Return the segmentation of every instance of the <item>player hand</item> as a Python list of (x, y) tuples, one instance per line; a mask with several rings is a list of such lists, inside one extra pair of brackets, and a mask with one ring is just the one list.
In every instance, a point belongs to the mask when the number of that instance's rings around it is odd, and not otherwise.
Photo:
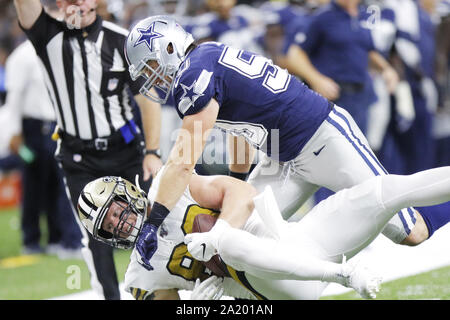
[(154, 269), (153, 268), (150, 263), (150, 260), (156, 251), (157, 249), (157, 233), (158, 227), (152, 224), (145, 222), (139, 235), (135, 245), (136, 249), (141, 256), (141, 260), (139, 263), (145, 268), (150, 271)]
[(187, 246), (188, 250), (195, 259), (201, 261), (209, 261), (217, 252), (216, 248), (213, 243), (214, 243), (213, 235), (210, 230), (210, 232), (197, 233), (186, 234), (184, 241)]
[(192, 300), (218, 300), (223, 296), (224, 289), (222, 285), (223, 281), (223, 278), (215, 276), (211, 276), (202, 282), (197, 278), (195, 285), (190, 298)]

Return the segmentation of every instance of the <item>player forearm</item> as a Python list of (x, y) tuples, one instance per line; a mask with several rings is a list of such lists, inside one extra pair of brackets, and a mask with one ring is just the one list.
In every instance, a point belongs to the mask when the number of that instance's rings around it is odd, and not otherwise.
[(42, 9), (42, 6), (40, 0), (14, 0), (14, 4), (16, 8), (18, 18), (21, 25), (26, 29), (31, 28), (36, 21), (40, 14)]
[(392, 68), (391, 66), (385, 58), (379, 53), (375, 51), (371, 51), (369, 54), (369, 59), (371, 66), (377, 70), (377, 71), (382, 72), (388, 69), (388, 68)]
[(175, 206), (179, 199), (182, 195), (188, 184), (193, 171), (193, 167), (181, 165), (179, 165), (169, 159), (165, 166), (160, 182), (159, 189), (155, 201), (166, 207), (169, 211)]
[(170, 210), (175, 206), (188, 184), (195, 166), (202, 153), (209, 134), (216, 120), (219, 108), (217, 103), (213, 99), (209, 105), (197, 114), (187, 116), (183, 119), (183, 123), (174, 146), (171, 151), (162, 176), (158, 193), (156, 199), (157, 202), (163, 205)]
[(190, 150), (190, 138), (180, 134), (170, 154), (163, 172), (162, 175), (159, 189), (155, 201), (163, 205), (168, 209), (171, 210), (176, 204), (186, 188), (188, 184), (199, 155), (195, 154), (188, 152)]

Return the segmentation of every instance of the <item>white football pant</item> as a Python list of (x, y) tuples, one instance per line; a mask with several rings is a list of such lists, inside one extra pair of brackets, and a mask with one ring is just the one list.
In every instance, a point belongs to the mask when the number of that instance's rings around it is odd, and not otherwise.
[[(265, 186), (270, 185), (274, 192), (279, 206), (284, 218), (288, 219), (322, 186), (336, 192), (345, 188), (349, 188), (376, 176), (388, 174), (382, 166), (372, 151), (366, 139), (348, 112), (336, 105), (328, 117), (319, 128), (296, 158), (288, 162), (279, 162), (265, 155), (252, 172), (248, 180), (259, 192), (263, 191)], [(390, 220), (382, 233), (396, 243), (403, 241), (410, 232), (416, 221), (415, 213), (412, 207), (401, 211)]]
[(246, 279), (254, 291), (269, 299), (318, 299), (328, 283), (317, 281), (291, 281), (318, 279), (325, 281), (335, 281), (342, 270), (341, 260), (344, 255), (349, 259), (372, 242), (379, 234), (394, 215), (402, 208), (409, 206), (428, 206), (450, 201), (450, 166), (425, 171), (408, 176), (388, 175), (374, 177), (352, 188), (343, 190), (316, 205), (300, 222), (284, 222), (278, 240), (272, 235), (255, 210), (243, 230), (231, 228), (220, 237), (218, 251), (224, 262), (238, 270), (245, 271)]

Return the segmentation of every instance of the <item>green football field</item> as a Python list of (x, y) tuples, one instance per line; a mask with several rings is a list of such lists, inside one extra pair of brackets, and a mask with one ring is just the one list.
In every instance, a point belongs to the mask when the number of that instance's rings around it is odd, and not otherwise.
[[(36, 300), (47, 299), (71, 294), (91, 289), (89, 283), (89, 273), (83, 260), (59, 260), (56, 256), (45, 255), (25, 256), (21, 255), (21, 235), (19, 210), (14, 209), (10, 210), (0, 210), (0, 300)], [(450, 300), (450, 266), (448, 266), (424, 273), (383, 283), (377, 299), (384, 300), (439, 299)], [(119, 281), (123, 281), (124, 275), (129, 259), (130, 251), (116, 250), (115, 257)], [(321, 298), (325, 300), (350, 300), (359, 299), (358, 295), (353, 292)], [(43, 233), (42, 245), (46, 243), (45, 216), (41, 221)]]

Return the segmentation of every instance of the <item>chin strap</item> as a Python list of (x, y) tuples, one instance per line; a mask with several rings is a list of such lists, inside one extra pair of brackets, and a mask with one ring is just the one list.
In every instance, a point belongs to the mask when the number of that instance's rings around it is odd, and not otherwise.
[(145, 191), (140, 187), (139, 180), (139, 174), (136, 174), (135, 179), (135, 184), (138, 189), (140, 193), (144, 195), (144, 197), (147, 197), (147, 195)]

